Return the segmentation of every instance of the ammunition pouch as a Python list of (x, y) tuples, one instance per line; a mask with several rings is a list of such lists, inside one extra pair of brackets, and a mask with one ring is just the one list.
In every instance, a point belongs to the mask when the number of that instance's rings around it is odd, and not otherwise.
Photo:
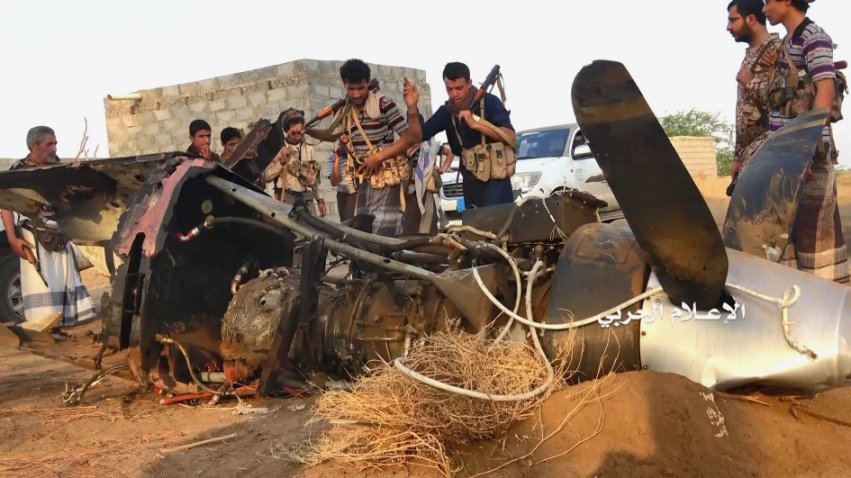
[(486, 145), (491, 162), (491, 177), (498, 180), (512, 177), (515, 174), (517, 157), (514, 149), (504, 143), (490, 143)]
[(315, 189), (317, 184), (318, 170), (318, 163), (314, 160), (312, 161), (307, 161), (299, 162), (297, 169), (299, 182), (308, 189)]
[[(815, 84), (806, 69), (799, 70), (793, 63), (787, 47), (785, 45), (781, 48), (786, 58), (787, 65), (785, 69), (777, 68), (770, 82), (767, 97), (769, 106), (778, 111), (786, 117), (793, 118), (800, 114), (811, 110), (816, 94)], [(843, 117), (841, 110), (845, 94), (847, 90), (847, 80), (843, 72), (837, 69), (834, 81), (835, 91), (834, 100), (827, 117), (831, 123), (840, 121)]]
[(476, 177), (479, 181), (488, 181), (492, 179), (499, 180), (512, 177), (515, 173), (517, 160), (515, 151), (509, 146), (503, 143), (486, 143), (477, 145), (472, 148), (467, 148), (462, 150), (462, 159), (465, 169)]
[(480, 181), (499, 180), (509, 178), (515, 174), (517, 160), (515, 146), (509, 137), (498, 127), (486, 121), (484, 116), (485, 112), (484, 98), (480, 103), (480, 110), (483, 116), (478, 120), (493, 130), (502, 138), (502, 142), (486, 143), (484, 135), (482, 135), (481, 143), (471, 148), (464, 148), (462, 139), (455, 118), (451, 120), (459, 142), (462, 146), (462, 162), (466, 170), (471, 173)]
[(368, 179), (373, 189), (381, 189), (398, 185), (409, 180), (411, 176), (410, 162), (405, 154), (400, 154), (383, 161), (379, 168), (378, 172), (367, 177), (357, 173), (370, 154), (382, 150), (381, 146), (374, 147), (364, 130), (356, 113), (353, 108), (350, 112), (350, 121), (347, 119), (347, 129), (349, 137), (352, 138), (352, 124), (354, 124), (366, 143), (369, 152), (349, 156), (347, 160), (347, 168), (351, 171), (356, 184)]
[(491, 163), (489, 155), (485, 145), (477, 145), (473, 148), (466, 148), (462, 150), (462, 159), (465, 169), (480, 181), (489, 181), (491, 178)]
[(358, 174), (357, 171), (363, 165), (370, 153), (349, 155), (347, 159), (347, 169), (350, 171), (355, 182), (358, 183), (368, 180), (372, 189), (382, 189), (385, 187), (393, 187), (409, 180), (411, 176), (411, 171), (410, 164), (406, 155), (402, 154), (390, 158), (383, 161), (379, 168), (378, 172), (368, 177), (362, 174)]

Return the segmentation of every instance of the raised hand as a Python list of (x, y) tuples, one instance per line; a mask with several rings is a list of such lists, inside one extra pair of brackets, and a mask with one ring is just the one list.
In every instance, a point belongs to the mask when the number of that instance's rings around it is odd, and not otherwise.
[(412, 110), (417, 108), (419, 97), (419, 93), (416, 84), (405, 78), (404, 83), (403, 92), (404, 96), (404, 100), (409, 110)]

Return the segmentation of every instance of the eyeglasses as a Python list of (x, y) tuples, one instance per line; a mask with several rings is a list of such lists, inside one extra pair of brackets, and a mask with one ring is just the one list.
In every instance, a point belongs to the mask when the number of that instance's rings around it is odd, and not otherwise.
[(740, 16), (738, 17), (728, 17), (728, 23), (731, 24), (735, 23), (738, 20), (744, 18)]

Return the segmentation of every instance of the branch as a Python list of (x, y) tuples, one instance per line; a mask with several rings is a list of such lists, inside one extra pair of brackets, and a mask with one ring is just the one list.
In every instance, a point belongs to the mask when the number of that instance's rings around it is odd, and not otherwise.
[(83, 155), (88, 160), (88, 151), (86, 147), (88, 139), (87, 128), (87, 120), (84, 116), (84, 131), (79, 150), (73, 162), (74, 164), (78, 164), (80, 160), (80, 156)]
[(186, 450), (200, 446), (208, 444), (215, 443), (231, 439), (236, 437), (236, 432), (228, 435), (209, 439), (176, 447), (175, 448), (161, 449), (160, 452), (166, 453)]

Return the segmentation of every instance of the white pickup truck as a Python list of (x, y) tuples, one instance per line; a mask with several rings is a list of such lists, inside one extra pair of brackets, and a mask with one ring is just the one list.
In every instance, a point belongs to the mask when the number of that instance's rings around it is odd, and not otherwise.
[[(511, 179), (515, 200), (531, 196), (547, 197), (552, 194), (570, 189), (576, 189), (587, 192), (606, 202), (607, 206), (599, 211), (602, 220), (606, 222), (624, 217), (584, 137), (576, 124), (563, 124), (517, 132), (518, 158), (515, 175)], [(457, 172), (457, 158), (451, 169), (442, 175), (443, 185), (439, 193), (442, 216), (445, 220), (443, 226), (459, 224), (464, 207), (461, 177)]]

